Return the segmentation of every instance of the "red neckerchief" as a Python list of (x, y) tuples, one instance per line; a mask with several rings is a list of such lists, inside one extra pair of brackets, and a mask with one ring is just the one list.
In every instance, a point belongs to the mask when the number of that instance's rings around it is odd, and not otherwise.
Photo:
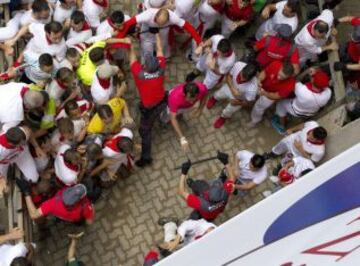
[(0, 134), (0, 145), (6, 148), (7, 149), (16, 149), (16, 146), (13, 145), (9, 143), (6, 137), (6, 134), (2, 134), (1, 136)]
[(112, 27), (113, 30), (117, 31), (118, 30), (115, 26), (115, 25), (112, 21), (110, 17), (108, 17), (107, 20), (108, 24)]
[(68, 87), (63, 83), (57, 79), (55, 79), (56, 82), (61, 89), (66, 90)]
[(311, 140), (310, 141), (309, 136), (313, 131), (314, 130), (310, 130), (307, 134), (307, 141), (311, 143), (312, 144), (317, 145), (321, 145), (325, 144), (325, 140)]
[(121, 152), (118, 147), (117, 144), (122, 138), (123, 140), (123, 136), (120, 136), (116, 137), (106, 142), (105, 145), (107, 147), (114, 151), (114, 152), (121, 153)]
[(53, 44), (52, 43), (52, 42), (48, 36), (48, 35), (49, 34), (45, 33), (46, 40), (49, 45)]
[(62, 135), (59, 136), (59, 141), (62, 142), (66, 141), (65, 140), (65, 137)]
[[(232, 56), (233, 52), (233, 50), (228, 51), (230, 52), (224, 53), (223, 52), (222, 57), (224, 57), (228, 58), (228, 57)], [(213, 57), (216, 58), (220, 57), (219, 56), (219, 52), (217, 50), (214, 54), (213, 52)]]
[(307, 88), (311, 91), (315, 93), (319, 93), (318, 94), (322, 92), (322, 91), (317, 88), (310, 82), (309, 82), (305, 84)]
[(236, 79), (236, 81), (238, 84), (242, 84), (247, 82), (248, 81), (243, 81), (240, 73), (239, 73)]
[(108, 0), (99, 1), (97, 0), (92, 0), (93, 2), (94, 3), (99, 6), (106, 8), (108, 5)]
[[(66, 167), (74, 171), (78, 171), (79, 169), (78, 165), (76, 165), (66, 162), (64, 158), (63, 159), (64, 163)], [(60, 155), (64, 157), (64, 154), (62, 154)]]
[(82, 31), (85, 31), (90, 29), (90, 25), (86, 22), (88, 21), (84, 21), (82, 29)]
[(98, 80), (101, 87), (106, 90), (109, 89), (110, 85), (111, 85), (111, 78), (107, 79), (102, 79), (97, 75)]
[(20, 94), (23, 99), (24, 97), (24, 96), (26, 93), (27, 91), (28, 93), (29, 89), (28, 87), (23, 87), (21, 90)]
[(315, 24), (320, 20), (314, 20), (312, 21), (308, 24), (307, 29), (310, 35), (314, 38), (315, 38), (314, 32), (314, 28)]
[(211, 7), (219, 13), (221, 14), (223, 11), (225, 5), (225, 1), (221, 2), (223, 3), (215, 4), (209, 4)]

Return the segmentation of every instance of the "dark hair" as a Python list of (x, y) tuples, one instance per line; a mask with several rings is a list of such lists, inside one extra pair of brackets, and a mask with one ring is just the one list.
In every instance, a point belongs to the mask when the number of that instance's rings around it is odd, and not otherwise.
[(72, 47), (70, 48), (68, 48), (66, 52), (66, 57), (74, 58), (80, 55), (80, 54), (76, 48)]
[(82, 23), (85, 22), (85, 16), (83, 12), (78, 10), (75, 10), (72, 14), (70, 18), (71, 18), (72, 21), (76, 24)]
[(66, 114), (69, 115), (71, 111), (76, 110), (78, 107), (79, 109), (79, 107), (76, 100), (74, 99), (69, 100), (64, 106), (64, 109)]
[(35, 0), (32, 4), (31, 8), (34, 13), (50, 10), (50, 8), (48, 2), (45, 0)]
[(74, 125), (70, 118), (66, 117), (67, 118), (61, 118), (57, 123), (57, 124), (60, 134), (67, 134), (65, 133), (73, 134), (74, 132)]
[(315, 139), (320, 140), (325, 140), (327, 137), (327, 132), (325, 128), (321, 127), (318, 127), (313, 130), (313, 135)]
[(282, 70), (285, 75), (289, 77), (293, 75), (295, 72), (295, 70), (293, 64), (289, 61), (287, 60), (283, 62), (283, 65)]
[(295, 13), (299, 14), (300, 10), (300, 1), (298, 0), (288, 0), (286, 4), (288, 8), (290, 8), (291, 9), (293, 13)]
[(254, 168), (258, 169), (262, 168), (265, 164), (265, 160), (264, 156), (257, 154), (255, 154), (251, 159), (251, 163)]
[(29, 266), (31, 265), (29, 261), (24, 257), (18, 257), (14, 259), (13, 259), (10, 265), (11, 266)]
[(53, 64), (53, 58), (50, 54), (46, 53), (42, 54), (41, 54), (38, 60), (39, 61), (39, 65), (42, 66), (52, 66)]
[(254, 77), (257, 73), (258, 68), (256, 64), (252, 63), (248, 63), (241, 71), (241, 76), (247, 81), (248, 81)]
[(223, 53), (229, 53), (232, 49), (232, 47), (230, 41), (227, 39), (223, 39), (219, 41), (217, 48), (217, 50)]
[(101, 119), (105, 119), (111, 117), (113, 117), (113, 112), (109, 105), (105, 104), (106, 105), (100, 105), (97, 110), (97, 112)]
[(124, 13), (122, 11), (118, 10), (119, 11), (115, 11), (111, 13), (110, 18), (113, 23), (120, 24), (124, 22)]
[(96, 64), (96, 63), (100, 63), (103, 59), (104, 61), (104, 49), (99, 47), (96, 47), (92, 49), (91, 50), (89, 54), (89, 57), (92, 62)]
[(5, 134), (7, 140), (10, 144), (17, 145), (21, 143), (22, 141), (26, 140), (26, 136), (23, 130), (18, 127), (13, 127), (9, 129)]
[(314, 27), (314, 30), (318, 31), (321, 34), (327, 33), (329, 30), (329, 25), (326, 23), (322, 21), (318, 21), (318, 23), (317, 21)]
[(69, 163), (73, 163), (75, 159), (79, 156), (79, 154), (75, 149), (71, 148), (69, 148), (69, 149), (65, 151), (63, 157), (65, 162)]
[(90, 143), (92, 144), (87, 145), (86, 150), (86, 154), (88, 158), (88, 159), (93, 160), (97, 157), (101, 155), (102, 153), (102, 148), (99, 144), (95, 143)]
[(300, 176), (303, 176), (307, 174), (313, 170), (314, 169), (309, 169), (311, 168), (307, 169), (306, 169), (301, 172)]
[(200, 91), (199, 92), (199, 88), (196, 83), (192, 82), (188, 82), (190, 83), (186, 83), (183, 90), (185, 95), (189, 95), (192, 98), (198, 95)]
[(53, 33), (57, 33), (62, 32), (63, 28), (62, 24), (56, 21), (54, 21), (47, 23), (45, 26), (45, 32), (49, 33), (47, 34)]
[(60, 81), (61, 82), (71, 82), (73, 81), (75, 77), (74, 72), (73, 72), (69, 69), (65, 67), (63, 67), (59, 69), (56, 74), (56, 79)]
[(117, 142), (117, 146), (119, 150), (123, 153), (128, 153), (132, 151), (133, 149), (133, 141), (128, 137), (123, 137)]

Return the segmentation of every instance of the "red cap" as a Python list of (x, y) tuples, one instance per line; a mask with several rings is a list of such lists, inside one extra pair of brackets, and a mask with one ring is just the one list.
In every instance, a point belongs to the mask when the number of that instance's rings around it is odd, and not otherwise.
[(278, 174), (279, 177), (281, 182), (286, 184), (290, 184), (291, 183), (294, 181), (294, 176), (291, 174), (285, 169), (281, 169), (279, 173)]
[(319, 70), (312, 76), (313, 80), (313, 85), (318, 89), (322, 90), (328, 87), (329, 85), (329, 76), (324, 72), (325, 71)]

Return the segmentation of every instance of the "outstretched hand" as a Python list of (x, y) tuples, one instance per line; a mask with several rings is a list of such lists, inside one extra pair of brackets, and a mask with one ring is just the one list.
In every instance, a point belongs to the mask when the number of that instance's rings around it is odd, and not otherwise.
[(225, 153), (218, 151), (217, 156), (218, 160), (224, 164), (225, 165), (227, 165), (229, 162), (229, 155), (226, 153)]

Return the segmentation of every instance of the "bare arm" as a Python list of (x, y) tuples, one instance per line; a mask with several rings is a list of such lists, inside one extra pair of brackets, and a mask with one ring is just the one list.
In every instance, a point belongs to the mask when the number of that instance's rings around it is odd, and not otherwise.
[(241, 93), (237, 90), (236, 89), (234, 86), (233, 82), (232, 77), (229, 73), (227, 76), (226, 74), (226, 82), (232, 94), (235, 98), (237, 98), (241, 96)]
[(17, 41), (22, 37), (29, 32), (29, 24), (24, 26), (18, 31), (18, 32), (15, 36), (15, 37), (11, 39), (4, 43), (10, 46), (14, 46)]
[(183, 134), (179, 124), (176, 117), (176, 113), (172, 113), (171, 111), (170, 115), (170, 119), (171, 123), (179, 138), (182, 138), (183, 136)]
[(43, 215), (40, 208), (38, 210), (35, 206), (31, 198), (31, 196), (25, 196), (25, 199), (28, 211), (31, 218), (32, 219), (34, 220), (39, 218), (43, 216)]
[(185, 181), (187, 177), (186, 175), (182, 174), (180, 178), (180, 180), (178, 190), (178, 194), (184, 198), (185, 201), (189, 195), (190, 194), (186, 191), (185, 186)]
[(156, 35), (156, 49), (157, 57), (163, 57), (164, 55), (163, 51), (162, 42), (160, 36), (160, 35), (158, 32)]
[(10, 231), (9, 233), (4, 235), (0, 235), (0, 245), (9, 241), (16, 240), (17, 240), (21, 239), (24, 235), (23, 230), (19, 228), (15, 228), (11, 230)]

